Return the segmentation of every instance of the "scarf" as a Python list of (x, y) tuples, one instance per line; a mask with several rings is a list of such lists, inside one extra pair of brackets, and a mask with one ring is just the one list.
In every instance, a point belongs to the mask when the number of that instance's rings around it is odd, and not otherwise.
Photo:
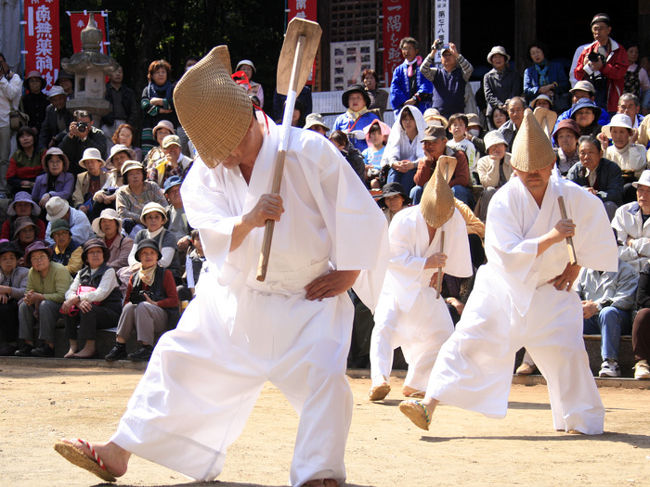
[(422, 61), (422, 57), (418, 55), (411, 61), (410, 62), (405, 60), (405, 61), (408, 66), (407, 71), (407, 75), (409, 78), (413, 76), (414, 75), (413, 70), (413, 66), (416, 62), (418, 67), (421, 65)]
[(173, 87), (171, 81), (166, 81), (161, 87), (152, 82), (149, 83), (147, 89), (148, 97), (151, 98), (155, 98), (155, 97), (167, 99), (171, 105), (173, 98)]
[(346, 112), (351, 119), (356, 122), (360, 117), (370, 111), (365, 107), (363, 107), (360, 111), (356, 112), (349, 108), (348, 108)]
[(537, 73), (539, 77), (539, 85), (542, 86), (549, 84), (550, 80), (548, 76), (548, 64), (545, 58), (541, 63), (535, 64), (535, 68)]
[(149, 287), (151, 287), (154, 281), (157, 266), (155, 265), (147, 269), (140, 268), (138, 272), (139, 278), (140, 276), (141, 281)]

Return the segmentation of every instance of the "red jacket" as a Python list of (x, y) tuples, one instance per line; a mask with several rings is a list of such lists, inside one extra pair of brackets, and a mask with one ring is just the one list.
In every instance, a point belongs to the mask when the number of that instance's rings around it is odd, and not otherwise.
[[(625, 74), (628, 68), (629, 64), (627, 53), (623, 46), (610, 38), (611, 47), (611, 51), (606, 60), (601, 72), (607, 79), (607, 112), (617, 112), (618, 99), (623, 92)], [(600, 44), (596, 41), (584, 49), (580, 56), (574, 72), (576, 79), (581, 80), (585, 78), (585, 67), (588, 63), (588, 53), (597, 51)]]

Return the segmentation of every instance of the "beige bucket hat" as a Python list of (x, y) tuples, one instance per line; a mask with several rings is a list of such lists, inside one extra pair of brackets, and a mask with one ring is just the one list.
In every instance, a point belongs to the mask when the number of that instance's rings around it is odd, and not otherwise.
[(437, 109), (433, 108), (427, 108), (423, 114), (423, 117), (427, 125), (438, 125), (444, 127), (442, 128), (447, 128), (448, 124), (448, 120), (443, 116), (440, 113)]
[(437, 166), (430, 180), (424, 189), (420, 204), (420, 210), (426, 223), (433, 228), (439, 228), (453, 216), (454, 208), (454, 197), (452, 191), (439, 167)]
[(521, 126), (514, 140), (512, 148), (511, 165), (518, 170), (526, 172), (532, 172), (547, 167), (555, 162), (556, 156), (552, 148), (550, 140), (530, 110), (526, 110)]
[(242, 141), (250, 125), (253, 115), (252, 102), (244, 90), (232, 80), (230, 56), (227, 46), (223, 45), (214, 48), (185, 74), (177, 84), (174, 93), (174, 102), (179, 120), (195, 147), (203, 162), (209, 167), (214, 167), (221, 163)]
[(83, 153), (82, 157), (79, 161), (79, 166), (86, 169), (85, 161), (90, 160), (99, 160), (103, 166), (105, 166), (105, 162), (102, 157), (100, 151), (96, 148), (90, 147), (85, 149)]
[(146, 214), (157, 212), (161, 214), (163, 218), (163, 224), (167, 222), (168, 218), (167, 219), (167, 214), (165, 208), (157, 202), (149, 202), (143, 207), (140, 218), (143, 222)]
[(104, 233), (101, 229), (101, 220), (104, 219), (113, 220), (117, 222), (118, 228), (118, 234), (121, 230), (122, 226), (122, 222), (117, 211), (111, 208), (107, 208), (101, 211), (100, 215), (94, 219), (91, 225), (91, 227), (95, 234), (102, 238), (106, 237)]

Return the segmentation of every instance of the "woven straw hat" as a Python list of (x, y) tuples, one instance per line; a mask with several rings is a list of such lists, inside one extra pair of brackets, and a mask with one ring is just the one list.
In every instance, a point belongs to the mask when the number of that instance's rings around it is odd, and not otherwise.
[(532, 172), (547, 167), (555, 162), (556, 156), (552, 148), (550, 140), (530, 110), (526, 110), (522, 123), (513, 143), (512, 147), (511, 166), (519, 170), (526, 172)]
[(420, 210), (426, 223), (433, 228), (439, 228), (453, 216), (454, 208), (454, 196), (442, 173), (437, 166), (433, 175), (428, 183), (424, 188), (420, 204)]
[(232, 80), (230, 58), (227, 46), (223, 45), (214, 48), (185, 74), (177, 84), (174, 93), (174, 102), (179, 120), (198, 152), (203, 162), (209, 167), (215, 167), (228, 157), (231, 152), (240, 144), (248, 130), (253, 114), (252, 102), (244, 90)]
[(544, 107), (536, 107), (533, 112), (536, 119), (549, 139), (550, 140), (552, 136), (553, 130), (558, 117), (556, 112)]

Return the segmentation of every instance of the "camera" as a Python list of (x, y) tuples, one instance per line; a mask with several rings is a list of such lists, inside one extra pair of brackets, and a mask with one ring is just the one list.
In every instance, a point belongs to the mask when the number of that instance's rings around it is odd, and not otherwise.
[(80, 132), (85, 132), (88, 128), (88, 124), (85, 122), (78, 122), (77, 125), (77, 130)]
[(588, 60), (591, 62), (596, 62), (600, 61), (605, 64), (605, 59), (603, 55), (597, 52), (596, 52), (591, 51), (588, 55)]
[(442, 49), (444, 43), (443, 43), (442, 39), (439, 38), (435, 40), (432, 46), (433, 51), (434, 50), (438, 50)]

